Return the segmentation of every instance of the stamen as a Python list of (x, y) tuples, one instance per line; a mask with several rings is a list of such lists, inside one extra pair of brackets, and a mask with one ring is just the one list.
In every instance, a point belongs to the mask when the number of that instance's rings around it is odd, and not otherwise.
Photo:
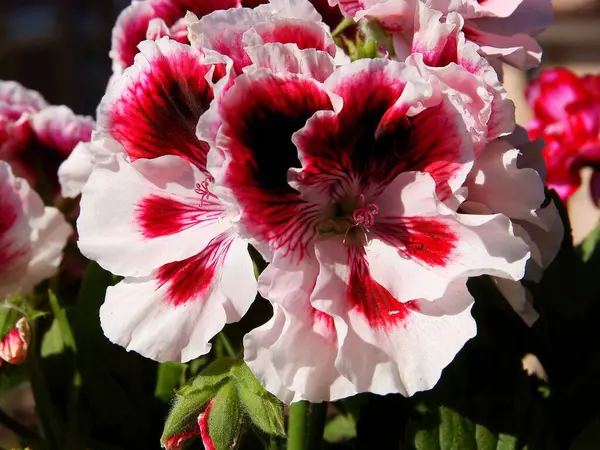
[(196, 183), (194, 191), (201, 196), (201, 206), (203, 206), (206, 201), (210, 198), (217, 198), (216, 195), (210, 192), (210, 184), (215, 181), (212, 177), (208, 177), (200, 183)]
[(359, 208), (355, 209), (352, 215), (352, 224), (347, 229), (344, 235), (343, 243), (346, 243), (347, 236), (351, 230), (360, 226), (365, 236), (365, 240), (368, 240), (367, 233), (371, 227), (375, 224), (375, 217), (379, 212), (379, 206), (373, 203), (365, 204), (365, 198), (363, 194), (360, 194), (361, 205)]
[(371, 203), (365, 205), (365, 198), (363, 194), (360, 194), (361, 203), (361, 207), (354, 210), (352, 217), (354, 221), (354, 226), (362, 226), (368, 231), (370, 227), (374, 225), (375, 220), (375, 216), (379, 213), (379, 208), (377, 204)]

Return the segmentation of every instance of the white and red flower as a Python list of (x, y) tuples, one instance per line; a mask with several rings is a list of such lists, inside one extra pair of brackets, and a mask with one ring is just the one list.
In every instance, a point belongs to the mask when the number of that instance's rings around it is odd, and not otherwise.
[(133, 0), (130, 6), (124, 9), (119, 16), (112, 33), (112, 45), (110, 53), (114, 73), (119, 74), (126, 68), (133, 64), (135, 56), (138, 52), (138, 44), (148, 38), (156, 38), (167, 36), (180, 42), (187, 43), (187, 28), (183, 20), (186, 12), (190, 11), (200, 17), (218, 9), (226, 9), (238, 6), (239, 0)]
[[(271, 262), (258, 283), (262, 295), (276, 304), (273, 320), (245, 337), (246, 361), (267, 388), (287, 401), (291, 389), (293, 399), (328, 400), (366, 391), (379, 393), (400, 392), (407, 395), (433, 386), (448, 363), (475, 332), (475, 324), (470, 314), (472, 299), (466, 288), (466, 278), (486, 273), (514, 280), (522, 279), (530, 248), (513, 234), (510, 221), (502, 215), (460, 215), (447, 206), (464, 185), (476, 157), (473, 140), (456, 101), (449, 98), (435, 76), (425, 76), (412, 66), (387, 60), (360, 60), (336, 69), (323, 83), (307, 74), (259, 69), (245, 71), (217, 101), (221, 122), (207, 166), (224, 196), (237, 202), (243, 232)], [(294, 358), (285, 357), (290, 342), (308, 339), (318, 345)]]
[(300, 50), (312, 49), (327, 53), (334, 58), (338, 50), (327, 26), (321, 21), (321, 17), (312, 4), (304, 0), (272, 0), (271, 2), (252, 8), (241, 8), (234, 10), (214, 12), (189, 25), (191, 42), (195, 47), (212, 49), (232, 59), (235, 74), (240, 75), (245, 68), (257, 62), (255, 54), (270, 43), (289, 44)]
[[(113, 63), (113, 72), (119, 74), (127, 67), (133, 64), (134, 57), (138, 52), (137, 45), (145, 39), (156, 39), (167, 36), (182, 43), (188, 43), (188, 30), (185, 16), (188, 11), (201, 18), (215, 11), (221, 11), (244, 6), (246, 10), (253, 8), (262, 8), (262, 4), (268, 3), (267, 0), (150, 0), (142, 1), (134, 0), (129, 7), (122, 11), (113, 30), (111, 56)], [(337, 7), (331, 7), (326, 0), (314, 0), (312, 3), (330, 26), (334, 27), (341, 21), (342, 17)], [(219, 28), (213, 31), (227, 38), (223, 45), (232, 38), (224, 30), (230, 31), (227, 23), (220, 23)], [(319, 15), (317, 22), (321, 19)]]
[[(62, 161), (67, 158), (78, 143), (89, 141), (95, 123), (90, 117), (76, 115), (66, 106), (49, 106), (39, 93), (25, 88), (18, 83), (11, 81), (0, 81), (0, 159), (10, 163), (16, 175), (27, 179), (31, 185), (35, 185), (37, 178), (36, 172), (42, 171), (47, 178), (51, 186), (57, 188), (56, 171)], [(33, 166), (37, 161), (40, 167)]]
[(446, 16), (459, 15), (464, 23), (463, 30), (467, 39), (477, 44), (486, 56), (499, 59), (522, 69), (536, 67), (540, 63), (541, 49), (533, 36), (544, 30), (551, 22), (553, 18), (551, 0), (545, 0), (369, 0), (335, 0), (331, 3), (338, 4), (344, 14), (357, 20), (364, 17), (377, 19), (382, 26), (393, 34), (411, 34), (414, 30), (414, 18), (420, 6), (424, 5), (441, 13)]
[(51, 207), (45, 207), (37, 193), (31, 189), (26, 180), (14, 176), (10, 167), (6, 162), (0, 161), (0, 299), (15, 293), (27, 294), (38, 282), (55, 275), (62, 257), (62, 251), (72, 230), (59, 211)]
[(238, 237), (234, 223), (237, 212), (230, 204), (215, 195), (212, 176), (206, 170), (207, 144), (195, 137), (196, 124), (215, 96), (231, 62), (209, 50), (202, 51), (166, 38), (142, 42), (135, 64), (112, 83), (99, 108), (98, 129), (92, 143), (102, 155), (96, 162), (91, 176), (83, 190), (78, 228), (80, 236), (79, 245), (84, 254), (112, 272), (126, 277), (124, 281), (109, 289), (101, 313), (102, 327), (108, 339), (156, 360), (189, 360), (210, 351), (209, 341), (228, 322), (239, 320), (256, 296), (256, 281), (246, 242)]

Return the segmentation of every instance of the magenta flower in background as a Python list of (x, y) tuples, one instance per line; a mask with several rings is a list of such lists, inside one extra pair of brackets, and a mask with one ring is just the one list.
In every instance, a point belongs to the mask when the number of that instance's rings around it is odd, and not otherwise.
[[(580, 169), (585, 166), (597, 167), (600, 163), (600, 75), (578, 76), (563, 67), (543, 72), (527, 86), (526, 96), (535, 116), (527, 126), (531, 139), (542, 138), (545, 142), (543, 153), (547, 168), (547, 179), (549, 187), (554, 188), (563, 200), (567, 200), (581, 185)], [(596, 203), (600, 198), (600, 176), (596, 170), (591, 179), (591, 193)]]

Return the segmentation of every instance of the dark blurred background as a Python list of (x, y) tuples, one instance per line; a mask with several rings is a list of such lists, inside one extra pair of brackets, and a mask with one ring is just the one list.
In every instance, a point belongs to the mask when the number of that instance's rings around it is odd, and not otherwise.
[(66, 104), (78, 113), (93, 114), (111, 73), (109, 55), (111, 30), (119, 12), (129, 4), (129, 0), (0, 0), (0, 79), (18, 81), (27, 87), (37, 90), (52, 104)]

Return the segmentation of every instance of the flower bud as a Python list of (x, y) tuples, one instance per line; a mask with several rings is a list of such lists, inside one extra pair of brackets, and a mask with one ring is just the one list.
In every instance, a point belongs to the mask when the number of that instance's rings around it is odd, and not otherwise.
[(14, 328), (6, 334), (0, 343), (0, 358), (10, 364), (20, 364), (25, 361), (27, 354), (28, 346), (30, 339), (30, 328), (26, 319), (22, 317), (17, 322)]

